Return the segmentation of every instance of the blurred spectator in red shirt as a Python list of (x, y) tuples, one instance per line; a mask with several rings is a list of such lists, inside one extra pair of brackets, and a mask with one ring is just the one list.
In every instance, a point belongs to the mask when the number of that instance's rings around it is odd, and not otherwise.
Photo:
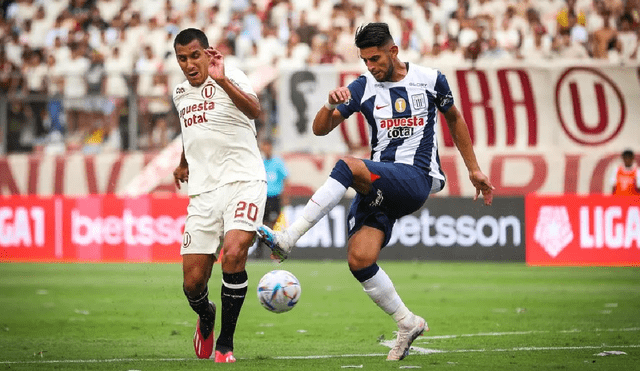
[(621, 156), (623, 163), (615, 169), (610, 178), (610, 182), (612, 186), (612, 195), (640, 195), (640, 170), (635, 163), (635, 156), (632, 150), (628, 149), (622, 152)]

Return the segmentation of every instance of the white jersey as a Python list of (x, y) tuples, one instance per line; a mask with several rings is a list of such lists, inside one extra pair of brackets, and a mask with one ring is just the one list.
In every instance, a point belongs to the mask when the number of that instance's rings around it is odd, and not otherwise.
[[(208, 78), (201, 86), (193, 87), (186, 80), (174, 89), (173, 100), (180, 119), (184, 150), (189, 169), (188, 194), (195, 195), (210, 191), (229, 183), (240, 181), (267, 180), (261, 155), (258, 148), (255, 123), (236, 107), (228, 95), (212, 78)], [(225, 68), (225, 75), (243, 91), (251, 95), (256, 96), (246, 75), (238, 69)]]
[(351, 94), (351, 100), (337, 107), (343, 117), (348, 118), (355, 112), (362, 112), (369, 125), (371, 152), (371, 161), (401, 163), (416, 166), (428, 172), (435, 179), (446, 180), (440, 165), (437, 140), (438, 118), (437, 110), (445, 113), (453, 106), (454, 102), (446, 77), (438, 70), (407, 63), (407, 75), (399, 82), (379, 82), (368, 72), (360, 76), (348, 86)]

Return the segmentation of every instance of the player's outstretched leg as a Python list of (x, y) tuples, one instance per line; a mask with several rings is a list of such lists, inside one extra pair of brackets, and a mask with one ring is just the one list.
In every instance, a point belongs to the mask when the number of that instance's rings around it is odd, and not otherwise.
[(264, 226), (259, 227), (257, 231), (259, 238), (271, 249), (275, 256), (279, 257), (281, 261), (287, 258), (289, 253), (297, 240), (333, 209), (342, 198), (347, 190), (353, 182), (353, 175), (349, 167), (343, 160), (339, 160), (334, 167), (329, 177), (325, 182), (313, 195), (303, 209), (302, 216), (294, 221), (289, 227), (282, 231), (277, 232), (268, 227)]

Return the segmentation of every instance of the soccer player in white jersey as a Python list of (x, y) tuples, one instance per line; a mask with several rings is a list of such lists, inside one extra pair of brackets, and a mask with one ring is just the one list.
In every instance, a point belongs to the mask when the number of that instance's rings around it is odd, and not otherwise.
[(318, 112), (313, 123), (313, 133), (319, 136), (326, 135), (354, 112), (361, 112), (369, 124), (371, 152), (371, 159), (346, 158), (337, 162), (328, 179), (314, 194), (303, 210), (303, 215), (282, 232), (276, 232), (264, 226), (259, 227), (258, 235), (273, 250), (273, 255), (281, 260), (286, 258), (297, 240), (334, 207), (351, 186), (356, 192), (348, 217), (348, 264), (352, 273), (372, 300), (396, 321), (398, 328), (396, 343), (387, 356), (387, 360), (401, 360), (407, 355), (412, 341), (429, 328), (424, 319), (409, 310), (398, 295), (390, 278), (376, 263), (381, 250), (389, 241), (394, 223), (398, 218), (416, 211), (422, 206), (430, 194), (444, 189), (445, 177), (439, 163), (436, 135), (438, 114), (436, 110), (443, 112), (453, 139), (468, 169), (470, 179), (476, 190), (475, 200), (482, 192), (485, 204), (490, 205), (493, 197), (493, 186), (478, 165), (466, 123), (456, 107), (445, 76), (437, 70), (403, 62), (398, 57), (398, 47), (394, 43), (386, 23), (370, 23), (358, 29), (355, 36), (355, 43), (368, 71), (346, 87), (340, 87), (329, 92), (327, 102)]
[(214, 328), (216, 307), (208, 299), (208, 284), (218, 247), (222, 238), (222, 281), (221, 298), (222, 308), (220, 333), (215, 343), (215, 362), (226, 363), (235, 362), (233, 351), (233, 339), (237, 321), (247, 291), (248, 279), (245, 267), (249, 247), (263, 218), (267, 185), (265, 172), (257, 142), (254, 120), (261, 112), (260, 104), (245, 74), (239, 70), (225, 67), (223, 54), (210, 47), (206, 36), (201, 30), (190, 28), (182, 31), (175, 37), (174, 46), (177, 60), (187, 80), (173, 90), (173, 100), (179, 114), (183, 143), (183, 151), (180, 163), (174, 172), (175, 184), (180, 189), (180, 182), (188, 182), (188, 193), (190, 197), (181, 253), (183, 260), (183, 288), (190, 305), (199, 316), (193, 340), (196, 354), (199, 358), (211, 358), (214, 345)]

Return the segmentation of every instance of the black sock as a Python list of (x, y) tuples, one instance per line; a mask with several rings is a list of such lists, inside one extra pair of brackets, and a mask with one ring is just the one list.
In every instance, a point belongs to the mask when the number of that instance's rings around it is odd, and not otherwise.
[(199, 295), (195, 298), (191, 298), (185, 290), (184, 292), (192, 309), (199, 315), (200, 319), (200, 330), (202, 335), (206, 340), (213, 329), (212, 324), (215, 316), (215, 312), (212, 309), (208, 299), (208, 287), (205, 287), (205, 290)]
[(228, 274), (223, 272), (223, 281), (221, 293), (222, 306), (221, 323), (221, 328), (219, 336), (216, 342), (216, 350), (226, 353), (233, 350), (233, 338), (239, 314), (243, 304), (247, 290), (248, 282), (248, 277), (246, 271)]

